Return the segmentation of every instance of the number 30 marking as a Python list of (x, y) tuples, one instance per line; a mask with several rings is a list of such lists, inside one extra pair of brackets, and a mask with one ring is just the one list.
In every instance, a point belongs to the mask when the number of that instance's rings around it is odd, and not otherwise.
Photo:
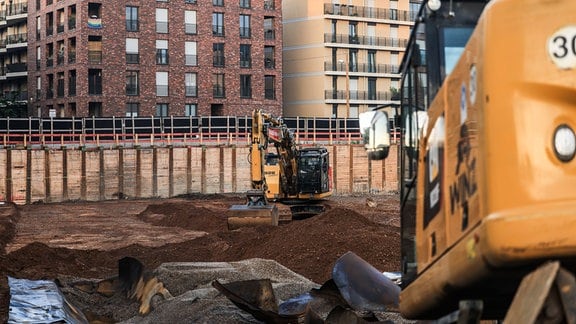
[(576, 67), (576, 26), (566, 26), (559, 30), (550, 37), (549, 36), (547, 47), (549, 55), (554, 63), (561, 69), (571, 69)]

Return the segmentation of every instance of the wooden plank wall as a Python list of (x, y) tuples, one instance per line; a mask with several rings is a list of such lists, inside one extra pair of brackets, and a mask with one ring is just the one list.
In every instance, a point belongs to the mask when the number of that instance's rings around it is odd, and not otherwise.
[[(194, 193), (210, 194), (215, 193), (242, 193), (249, 189), (250, 183), (249, 147), (193, 146), (187, 147), (158, 147), (79, 150), (75, 149), (42, 150), (26, 149), (0, 149), (0, 200), (11, 201), (20, 204), (28, 204), (37, 202), (94, 201), (128, 198), (165, 198)], [(333, 189), (335, 194), (376, 193), (386, 193), (398, 190), (397, 171), (397, 151), (395, 146), (391, 147), (389, 157), (384, 161), (369, 161), (363, 147), (359, 145), (328, 145), (333, 175)]]

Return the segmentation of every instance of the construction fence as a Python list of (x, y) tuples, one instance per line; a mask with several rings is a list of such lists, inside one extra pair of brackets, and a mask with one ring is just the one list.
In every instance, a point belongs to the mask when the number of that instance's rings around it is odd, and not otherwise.
[[(59, 145), (54, 147), (44, 146), (40, 148), (26, 147), (10, 147), (0, 148), (0, 200), (24, 204), (41, 202), (50, 203), (70, 201), (97, 201), (130, 198), (167, 198), (191, 194), (242, 193), (250, 188), (249, 145), (230, 145), (225, 143), (220, 145), (153, 146), (102, 146), (96, 147)], [(349, 143), (321, 145), (329, 150), (332, 173), (332, 187), (335, 194), (387, 193), (398, 190), (396, 146), (392, 145), (388, 159), (381, 161), (369, 161), (363, 145)]]

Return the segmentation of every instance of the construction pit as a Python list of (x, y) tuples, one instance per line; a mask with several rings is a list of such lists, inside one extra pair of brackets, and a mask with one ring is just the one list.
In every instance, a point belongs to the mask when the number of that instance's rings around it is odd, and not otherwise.
[[(0, 207), (0, 243), (3, 248), (0, 257), (0, 321), (8, 322), (10, 295), (8, 277), (34, 280), (47, 279), (56, 282), (66, 299), (78, 308), (91, 323), (262, 323), (249, 313), (239, 308), (213, 286), (213, 281), (230, 282), (241, 280), (271, 279), (277, 301), (285, 300), (319, 287), (330, 279), (336, 259), (351, 251), (382, 272), (396, 272), (400, 270), (400, 227), (398, 195), (393, 194), (350, 196), (334, 196), (324, 202), (325, 212), (306, 219), (280, 222), (279, 226), (262, 225), (228, 229), (226, 213), (230, 206), (244, 203), (243, 195), (191, 195), (168, 199), (126, 200), (20, 205), (6, 204)], [(95, 283), (118, 275), (119, 260), (126, 257), (138, 259), (145, 269), (152, 271), (170, 293), (170, 298), (153, 297), (148, 314), (140, 315), (138, 301), (123, 294), (102, 295), (81, 289), (81, 283)], [(280, 220), (290, 219), (290, 206), (277, 203)], [(402, 321), (397, 312), (378, 314), (380, 321)]]

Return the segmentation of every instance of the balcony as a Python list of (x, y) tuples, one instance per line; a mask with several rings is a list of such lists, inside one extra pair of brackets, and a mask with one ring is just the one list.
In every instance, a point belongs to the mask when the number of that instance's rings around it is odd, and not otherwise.
[(10, 1), (7, 7), (6, 6), (5, 17), (8, 24), (15, 23), (27, 19), (28, 7), (27, 1), (26, 3), (19, 3), (13, 4)]
[(418, 13), (417, 12), (393, 9), (368, 7), (362, 6), (344, 5), (329, 3), (324, 3), (324, 15), (350, 16), (357, 17), (378, 19), (411, 22), (413, 23)]
[(341, 34), (325, 33), (324, 36), (324, 43), (346, 44), (361, 45), (374, 46), (387, 47), (406, 48), (408, 41), (407, 39), (403, 39), (387, 37), (360, 36), (351, 36), (347, 34)]
[[(377, 64), (361, 63), (357, 63), (353, 68), (349, 67), (348, 71), (367, 73), (392, 74), (400, 74), (399, 65), (385, 64)], [(326, 61), (324, 64), (324, 71), (346, 72), (346, 67), (345, 63), (338, 62)]]
[(391, 101), (396, 100), (393, 93), (388, 91), (382, 91), (376, 92), (366, 91), (350, 90), (348, 97), (346, 91), (342, 90), (325, 90), (325, 100), (339, 100), (362, 101)]
[(8, 35), (6, 39), (6, 49), (21, 47), (26, 48), (27, 46), (27, 33), (22, 33), (18, 34)]

